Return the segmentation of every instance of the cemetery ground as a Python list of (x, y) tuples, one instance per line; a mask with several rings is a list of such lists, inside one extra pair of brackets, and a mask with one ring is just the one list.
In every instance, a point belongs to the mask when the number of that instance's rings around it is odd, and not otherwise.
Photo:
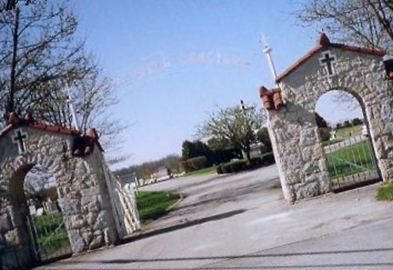
[(41, 249), (41, 258), (44, 260), (48, 260), (52, 258), (57, 256), (57, 254), (71, 254), (71, 245), (70, 245), (66, 229), (63, 222), (63, 217), (61, 213), (56, 212), (54, 213), (49, 213), (45, 215), (37, 216), (32, 217), (34, 220), (36, 231), (37, 241)]
[(332, 193), (316, 198), (301, 201), (291, 206), (283, 198), (276, 166), (272, 166), (236, 174), (222, 175), (213, 174), (179, 178), (144, 187), (143, 191), (169, 191), (183, 195), (183, 200), (175, 206), (171, 212), (146, 226), (141, 234), (130, 239), (128, 243), (60, 261), (37, 269), (393, 269), (393, 246), (391, 241), (393, 216), (391, 202), (376, 201), (375, 195), (380, 183), (340, 193)]

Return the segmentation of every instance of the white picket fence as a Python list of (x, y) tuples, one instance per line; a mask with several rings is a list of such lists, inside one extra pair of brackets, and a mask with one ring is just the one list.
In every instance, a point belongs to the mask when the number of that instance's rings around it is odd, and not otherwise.
[(124, 238), (132, 234), (141, 229), (141, 224), (137, 207), (136, 199), (135, 194), (135, 185), (129, 185), (123, 186), (120, 182), (111, 172), (106, 164), (105, 160), (102, 157), (102, 166), (104, 170), (105, 174), (106, 183), (108, 187), (109, 194), (112, 202), (115, 221), (118, 234), (120, 238)]
[(120, 223), (123, 232), (122, 237), (130, 235), (137, 231), (141, 229), (141, 225), (135, 197), (135, 189), (133, 185), (122, 186), (116, 178), (115, 183), (115, 192), (117, 196), (117, 203), (116, 207), (118, 208)]

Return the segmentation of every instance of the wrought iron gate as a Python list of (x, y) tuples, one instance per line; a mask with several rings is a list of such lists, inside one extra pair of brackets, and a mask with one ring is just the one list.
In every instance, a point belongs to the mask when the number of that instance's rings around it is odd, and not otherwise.
[(338, 190), (347, 188), (354, 186), (380, 181), (380, 176), (377, 168), (376, 161), (372, 147), (371, 142), (369, 137), (365, 135), (359, 135), (345, 138), (341, 141), (324, 147), (328, 170), (332, 185), (333, 190)]
[(60, 211), (39, 216), (27, 216), (27, 223), (35, 254), (37, 262), (43, 262), (63, 258), (72, 254), (72, 251), (67, 232), (65, 227), (63, 215)]

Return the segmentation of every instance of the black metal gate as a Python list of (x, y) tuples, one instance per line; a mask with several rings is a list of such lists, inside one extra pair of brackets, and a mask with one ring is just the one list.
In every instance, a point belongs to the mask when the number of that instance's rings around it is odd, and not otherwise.
[(67, 232), (65, 227), (63, 215), (61, 212), (55, 212), (42, 215), (33, 215), (27, 217), (27, 223), (31, 239), (32, 239), (32, 247), (38, 262), (45, 262), (63, 258), (71, 255), (72, 251)]
[(381, 180), (376, 163), (376, 160), (370, 139), (367, 135), (358, 135), (356, 136), (348, 137), (339, 142), (325, 146), (324, 149), (329, 175), (332, 185), (333, 190), (339, 190), (361, 185), (377, 182)]

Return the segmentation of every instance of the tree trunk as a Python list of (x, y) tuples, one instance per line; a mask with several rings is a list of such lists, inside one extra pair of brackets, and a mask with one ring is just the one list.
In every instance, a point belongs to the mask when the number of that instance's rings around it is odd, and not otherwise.
[(18, 43), (19, 25), (19, 15), (20, 11), (18, 7), (15, 10), (15, 20), (13, 32), (13, 45), (11, 65), (10, 80), (10, 87), (9, 98), (6, 110), (6, 113), (10, 113), (14, 111), (15, 107), (14, 100), (16, 76), (17, 58)]
[(248, 147), (244, 147), (243, 152), (245, 153), (245, 157), (247, 161), (247, 163), (250, 163), (251, 161), (250, 150), (250, 146), (246, 146)]

